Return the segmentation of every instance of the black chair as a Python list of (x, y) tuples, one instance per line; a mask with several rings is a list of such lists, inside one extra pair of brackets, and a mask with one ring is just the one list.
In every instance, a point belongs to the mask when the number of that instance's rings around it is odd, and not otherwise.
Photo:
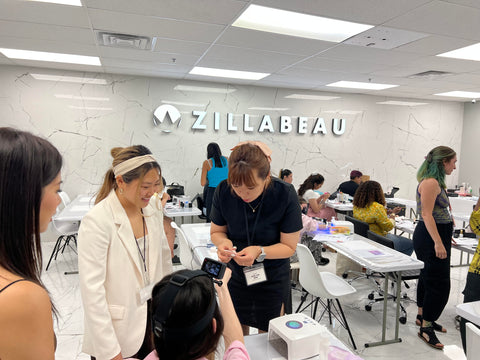
[(353, 223), (354, 225), (354, 232), (364, 237), (367, 237), (367, 233), (369, 230), (369, 224), (367, 223), (350, 216), (346, 215), (345, 216), (345, 220)]
[[(381, 297), (375, 298), (374, 291), (367, 296), (370, 301), (365, 307), (367, 311), (371, 310), (374, 303), (381, 301), (385, 301), (385, 296), (390, 299), (396, 300), (396, 296), (391, 294), (385, 295), (380, 286), (377, 290)], [(393, 240), (387, 238), (372, 231), (368, 230), (367, 237), (373, 241), (390, 248), (394, 249), (394, 244)], [(418, 280), (420, 274), (420, 270), (418, 269), (416, 270), (412, 270), (402, 271), (402, 275), (401, 278), (404, 285), (408, 290), (409, 286), (406, 281), (411, 280)], [(405, 324), (407, 320), (407, 316), (406, 311), (402, 303), (400, 303), (400, 306), (402, 314), (399, 318), (400, 323)], [(402, 300), (414, 302), (416, 301), (410, 299), (406, 294), (402, 295)], [(392, 277), (397, 286), (401, 286), (398, 282), (396, 277), (394, 273), (391, 273)]]

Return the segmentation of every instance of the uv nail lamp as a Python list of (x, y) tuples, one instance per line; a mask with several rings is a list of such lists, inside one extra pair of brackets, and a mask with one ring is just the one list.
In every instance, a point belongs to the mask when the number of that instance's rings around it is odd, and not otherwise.
[(283, 355), (287, 354), (287, 360), (297, 360), (319, 356), (314, 359), (327, 360), (329, 345), (329, 338), (327, 333), (325, 327), (306, 315), (300, 313), (296, 313), (283, 316), (270, 320), (268, 335), (269, 345), (273, 346), (277, 352)]

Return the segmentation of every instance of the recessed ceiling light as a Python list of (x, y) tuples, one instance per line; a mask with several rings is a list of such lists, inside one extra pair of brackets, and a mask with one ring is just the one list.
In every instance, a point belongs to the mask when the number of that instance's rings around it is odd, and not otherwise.
[(181, 106), (198, 107), (206, 107), (207, 105), (208, 104), (195, 103), (191, 103), (175, 101), (163, 100), (160, 102), (163, 103), (168, 104)]
[(194, 86), (180, 85), (176, 85), (173, 90), (180, 91), (185, 91), (200, 92), (213, 93), (217, 93), (228, 94), (236, 91), (236, 89), (232, 88), (228, 88), (208, 87)]
[(57, 98), (64, 99), (81, 100), (90, 101), (110, 101), (110, 99), (109, 98), (101, 97), (91, 97), (77, 96), (69, 94), (55, 94), (53, 95)]
[(27, 1), (41, 2), (52, 3), (65, 5), (78, 6), (82, 6), (81, 1), (79, 0), (29, 0)]
[(290, 109), (288, 108), (284, 108), (266, 107), (250, 107), (249, 110), (253, 110), (270, 111), (285, 111)]
[(425, 105), (429, 103), (415, 102), (402, 101), (398, 101), (390, 100), (392, 101), (377, 102), (377, 104), (385, 105), (389, 105), (408, 106), (416, 106)]
[(476, 99), (480, 98), (480, 92), (476, 92), (458, 91), (450, 91), (452, 92), (438, 93), (433, 95), (455, 97), (472, 99)]
[(251, 80), (259, 80), (271, 74), (268, 73), (262, 73), (242, 71), (222, 69), (211, 68), (201, 67), (194, 67), (190, 72), (190, 74), (196, 75), (211, 76), (216, 77), (231, 78)]
[(53, 62), (68, 63), (88, 65), (101, 66), (99, 57), (78, 55), (55, 53), (45, 52), (25, 50), (0, 48), (0, 52), (4, 54), (8, 58), (28, 60)]
[(461, 59), (469, 60), (480, 61), (480, 43), (479, 43), (472, 45), (437, 55), (437, 56), (442, 57)]
[(325, 85), (331, 87), (349, 88), (358, 89), (377, 90), (381, 90), (390, 88), (399, 86), (398, 85), (384, 84), (375, 83), (367, 82), (369, 83), (363, 82), (341, 81)]
[(341, 42), (348, 38), (374, 27), (371, 25), (362, 24), (332, 19), (289, 11), (256, 5), (251, 4), (232, 25), (238, 27), (281, 34), (333, 42)]
[(107, 83), (106, 79), (93, 78), (83, 77), (63, 76), (59, 75), (41, 74), (36, 74), (32, 73), (30, 74), (34, 79), (38, 80), (51, 81), (61, 82), (80, 83), (85, 84), (106, 85)]
[(293, 99), (310, 100), (318, 100), (323, 101), (337, 99), (341, 97), (335, 96), (328, 96), (318, 95), (298, 94), (292, 94), (284, 97), (287, 98)]

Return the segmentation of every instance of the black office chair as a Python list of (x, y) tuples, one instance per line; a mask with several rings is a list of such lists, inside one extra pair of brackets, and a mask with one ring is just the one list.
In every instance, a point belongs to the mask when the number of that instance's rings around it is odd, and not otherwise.
[(354, 232), (364, 237), (367, 237), (367, 233), (369, 230), (369, 224), (367, 223), (350, 216), (346, 215), (345, 216), (345, 220), (353, 223), (354, 225)]
[[(367, 237), (373, 241), (390, 248), (394, 249), (394, 244), (393, 240), (387, 238), (372, 231), (368, 230)], [(408, 290), (409, 286), (406, 281), (411, 280), (418, 280), (420, 274), (420, 270), (419, 269), (413, 270), (402, 271), (402, 282)], [(365, 310), (371, 311), (373, 304), (377, 302), (385, 300), (385, 295), (380, 286), (377, 290), (381, 297), (375, 298), (374, 291), (368, 295), (369, 303), (365, 306)], [(407, 316), (406, 311), (402, 303), (400, 301), (400, 306), (402, 315), (399, 318), (400, 323), (405, 324), (407, 320)], [(406, 294), (402, 295), (402, 300), (414, 302), (416, 301), (410, 298)], [(387, 299), (391, 299), (396, 300), (396, 296), (391, 294), (386, 294)], [(392, 278), (395, 283), (397, 283), (397, 287), (402, 285), (398, 283), (397, 278), (392, 273)]]
[[(345, 216), (345, 220), (350, 222), (353, 223), (354, 227), (354, 233), (355, 233), (364, 237), (367, 237), (367, 232), (369, 229), (369, 224), (350, 216), (346, 215)], [(351, 270), (346, 270), (342, 275), (343, 278), (347, 278), (349, 274), (350, 273), (355, 274), (358, 276), (350, 280), (350, 282), (351, 282), (360, 278), (365, 278), (363, 277), (369, 278), (371, 274), (368, 270), (365, 273), (357, 271)]]

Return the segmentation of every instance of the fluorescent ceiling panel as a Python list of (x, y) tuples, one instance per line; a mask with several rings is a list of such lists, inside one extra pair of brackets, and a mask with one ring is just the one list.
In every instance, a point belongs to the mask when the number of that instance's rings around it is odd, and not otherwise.
[(252, 80), (259, 80), (271, 74), (267, 73), (262, 73), (242, 71), (222, 69), (211, 68), (201, 67), (194, 67), (190, 72), (190, 74), (216, 77), (229, 78), (241, 79)]
[(82, 6), (81, 1), (79, 0), (28, 0), (26, 1), (42, 2), (58, 4), (65, 5), (78, 6)]
[(83, 100), (86, 101), (110, 101), (110, 99), (109, 98), (101, 97), (89, 97), (77, 96), (70, 94), (54, 94), (55, 97), (61, 99)]
[(251, 4), (232, 25), (238, 27), (280, 34), (307, 38), (333, 42), (341, 42), (355, 35), (374, 27), (371, 25), (362, 24), (310, 15), (267, 7)]
[(408, 106), (416, 106), (425, 105), (429, 103), (415, 102), (402, 101), (398, 101), (390, 100), (392, 101), (377, 102), (377, 104), (386, 105)]
[(377, 90), (382, 90), (390, 88), (396, 87), (399, 85), (383, 84), (375, 83), (367, 82), (369, 83), (363, 82), (341, 81), (325, 85), (330, 87), (351, 88), (356, 89)]
[(441, 54), (439, 54), (436, 56), (443, 57), (469, 60), (480, 61), (480, 43), (479, 43), (472, 45)]
[(10, 49), (0, 48), (0, 52), (4, 54), (8, 58), (28, 60), (67, 63), (88, 65), (97, 66), (102, 66), (99, 57), (78, 55), (55, 53), (35, 51), (15, 49)]
[(449, 92), (433, 94), (439, 96), (457, 97), (462, 98), (475, 99), (480, 98), (480, 92), (476, 92), (458, 91), (453, 91)]
[(78, 83), (87, 84), (102, 85), (106, 85), (107, 81), (105, 79), (97, 78), (80, 77), (68, 76), (55, 75), (45, 74), (37, 74), (31, 73), (30, 75), (37, 80), (50, 81), (61, 82)]
[(198, 86), (176, 85), (173, 90), (180, 91), (202, 92), (205, 93), (215, 93), (228, 94), (236, 91), (236, 89), (232, 88), (207, 87)]
[(298, 94), (291, 94), (287, 96), (284, 97), (287, 98), (291, 99), (310, 100), (316, 100), (323, 101), (337, 99), (341, 97), (335, 96), (328, 96), (318, 95)]

